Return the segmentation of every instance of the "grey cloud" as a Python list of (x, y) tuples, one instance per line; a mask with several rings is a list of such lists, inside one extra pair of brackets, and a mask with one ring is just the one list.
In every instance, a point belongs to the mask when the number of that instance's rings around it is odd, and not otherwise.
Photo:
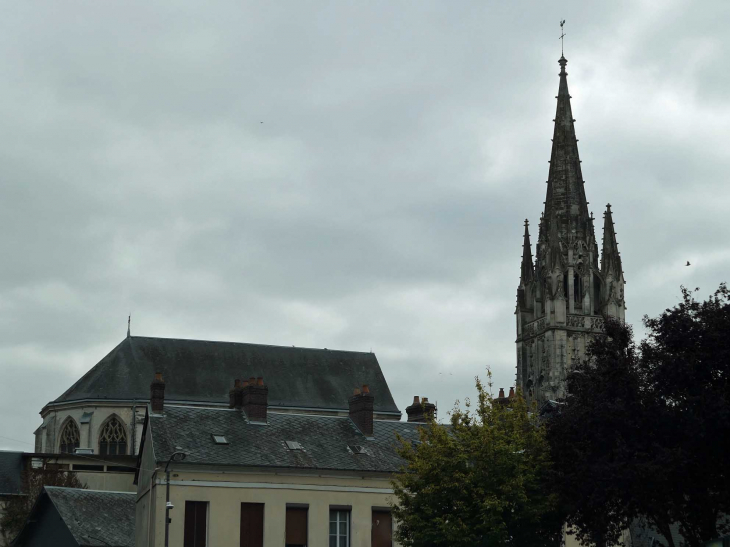
[[(404, 408), (416, 393), (438, 401), (443, 416), (455, 400), (473, 395), (473, 377), (491, 366), (496, 388), (514, 383), (514, 307), (524, 219), (529, 218), (535, 236), (544, 197), (557, 88), (558, 20), (567, 18), (566, 56), (587, 192), (600, 231), (605, 204), (611, 201), (627, 278), (628, 318), (634, 324), (676, 302), (680, 283), (709, 293), (728, 275), (728, 128), (726, 4), (709, 2), (571, 2), (558, 10), (544, 2), (346, 2), (66, 3), (54, 7), (28, 1), (14, 5), (0, 23), (0, 118), (0, 251), (4, 259), (0, 275), (0, 435), (30, 443), (41, 406), (57, 396), (123, 338), (129, 310), (134, 333), (375, 351), (399, 405)], [(30, 448), (0, 437), (1, 447)]]

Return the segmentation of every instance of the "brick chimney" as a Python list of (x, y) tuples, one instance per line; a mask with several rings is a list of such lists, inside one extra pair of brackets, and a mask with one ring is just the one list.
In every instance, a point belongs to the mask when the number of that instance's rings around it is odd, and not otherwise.
[(248, 381), (244, 381), (241, 388), (242, 398), (242, 407), (247, 417), (250, 422), (266, 423), (267, 419), (268, 393), (268, 386), (264, 386), (263, 377), (256, 378), (251, 376)]
[(406, 408), (406, 412), (408, 417), (408, 422), (416, 422), (425, 423), (430, 419), (434, 418), (436, 407), (433, 403), (429, 403), (427, 397), (423, 397), (421, 401), (419, 396), (414, 396), (412, 405)]
[(235, 379), (234, 383), (234, 387), (229, 392), (229, 408), (242, 409), (242, 404), (243, 390), (242, 383), (240, 379)]
[(515, 389), (514, 387), (510, 387), (508, 398), (510, 398), (511, 399), (515, 397)]
[(349, 399), (349, 416), (352, 421), (358, 428), (363, 435), (367, 437), (372, 437), (374, 432), (373, 423), (374, 397), (370, 392), (368, 385), (363, 385), (362, 390), (355, 388), (353, 394)]
[(152, 412), (157, 413), (164, 413), (164, 401), (165, 383), (161, 372), (156, 372), (153, 380), (150, 386), (150, 399)]

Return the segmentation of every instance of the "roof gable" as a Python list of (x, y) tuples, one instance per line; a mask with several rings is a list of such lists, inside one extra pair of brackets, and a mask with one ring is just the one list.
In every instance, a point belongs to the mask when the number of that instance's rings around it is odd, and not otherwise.
[(86, 399), (101, 399), (148, 400), (150, 382), (155, 372), (162, 372), (166, 383), (165, 397), (167, 401), (226, 404), (234, 379), (263, 376), (269, 388), (269, 406), (339, 410), (347, 408), (347, 397), (355, 387), (366, 384), (379, 394), (375, 406), (375, 412), (399, 412), (388, 387), (376, 357), (371, 353), (238, 343), (143, 337), (129, 337), (124, 340), (69, 389), (54, 401), (55, 403)]
[[(135, 493), (98, 491), (72, 488), (45, 487), (45, 491), (69, 530), (80, 546), (134, 547), (135, 527)], [(103, 506), (103, 511), (98, 510)]]

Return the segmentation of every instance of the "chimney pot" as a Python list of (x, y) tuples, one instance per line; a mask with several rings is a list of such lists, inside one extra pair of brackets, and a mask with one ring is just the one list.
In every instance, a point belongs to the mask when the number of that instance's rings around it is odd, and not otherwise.
[(360, 389), (358, 388), (354, 388), (353, 392), (353, 396), (356, 395), (360, 395), (361, 393)]
[(249, 381), (247, 380), (243, 380), (242, 383), (242, 387), (247, 387), (249, 385)]
[(256, 383), (256, 378), (252, 376), (252, 377), (249, 378), (249, 385), (255, 385)]
[(150, 401), (152, 412), (157, 413), (162, 413), (164, 410), (164, 398), (165, 384), (162, 378), (162, 373), (156, 372), (150, 387)]
[(264, 385), (263, 378), (264, 377), (258, 377), (256, 383), (258, 386), (262, 386)]
[(370, 393), (367, 385), (363, 385), (361, 393), (359, 389), (355, 388), (353, 395), (349, 399), (349, 416), (352, 421), (364, 436), (368, 437), (372, 437), (374, 432), (373, 422), (374, 400), (374, 396)]
[(241, 384), (241, 380), (239, 379), (235, 379), (234, 382), (234, 387), (242, 387)]
[(424, 423), (435, 416), (436, 407), (433, 403), (429, 403), (427, 397), (422, 397), (414, 396), (413, 404), (405, 409), (408, 417), (408, 422), (413, 422)]
[(513, 398), (515, 395), (515, 391), (514, 387), (510, 387), (509, 395), (509, 398)]
[(504, 388), (500, 388), (498, 397), (500, 398), (504, 398), (505, 397)]

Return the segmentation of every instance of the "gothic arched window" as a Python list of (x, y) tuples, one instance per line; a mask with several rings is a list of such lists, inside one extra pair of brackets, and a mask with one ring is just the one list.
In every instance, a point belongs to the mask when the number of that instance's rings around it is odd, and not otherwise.
[(581, 285), (582, 285), (580, 276), (576, 272), (574, 275), (574, 302), (578, 303), (582, 302), (582, 289)]
[(105, 423), (101, 430), (99, 437), (99, 454), (104, 455), (123, 455), (127, 454), (127, 437), (125, 427), (117, 417), (113, 417)]
[(59, 449), (60, 453), (74, 453), (75, 448), (78, 448), (80, 444), (80, 435), (78, 427), (73, 419), (69, 419), (63, 428), (60, 437), (60, 445)]

